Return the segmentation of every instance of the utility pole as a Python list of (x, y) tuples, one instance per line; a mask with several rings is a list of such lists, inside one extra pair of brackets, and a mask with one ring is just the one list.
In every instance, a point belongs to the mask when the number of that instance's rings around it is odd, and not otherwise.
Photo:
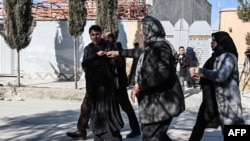
[(220, 31), (221, 18), (221, 14), (220, 13), (221, 9), (220, 0), (218, 0), (218, 8), (219, 20), (219, 29)]

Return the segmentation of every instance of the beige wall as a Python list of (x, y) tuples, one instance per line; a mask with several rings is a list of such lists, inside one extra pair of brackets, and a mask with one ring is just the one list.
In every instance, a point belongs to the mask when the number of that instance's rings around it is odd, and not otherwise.
[[(240, 71), (240, 75), (241, 75), (243, 67), (243, 65), (245, 61), (245, 52), (247, 47), (245, 38), (248, 31), (249, 33), (250, 31), (250, 22), (241, 22), (243, 21), (239, 19), (237, 14), (237, 10), (236, 8), (234, 9), (226, 9), (221, 11), (220, 14), (221, 18), (220, 23), (220, 29), (221, 31), (225, 31), (229, 33), (233, 39), (236, 45), (238, 51), (239, 57), (238, 63)], [(245, 83), (246, 81), (247, 76), (242, 74), (241, 85)], [(230, 33), (229, 29), (231, 26), (232, 30)], [(248, 84), (250, 84), (249, 82)]]
[[(227, 9), (229, 10), (225, 10), (221, 11), (220, 29), (221, 31), (225, 31), (229, 33), (233, 39), (237, 47), (239, 56), (239, 60), (238, 62), (240, 67), (241, 67), (240, 65), (243, 65), (245, 59), (245, 55), (244, 52), (246, 51), (246, 47), (247, 47), (245, 39), (247, 32), (250, 32), (250, 22), (242, 22), (238, 17), (237, 13), (237, 9)], [(229, 27), (232, 27), (232, 32), (229, 31)]]
[[(140, 46), (144, 45), (143, 44), (142, 31), (141, 26), (141, 22), (139, 21), (130, 21), (127, 26), (129, 27), (126, 27), (130, 30), (127, 30), (127, 47), (129, 48), (133, 48), (134, 46), (132, 45), (136, 42), (139, 42)], [(126, 58), (126, 67), (127, 75), (129, 75), (133, 59), (129, 58)]]

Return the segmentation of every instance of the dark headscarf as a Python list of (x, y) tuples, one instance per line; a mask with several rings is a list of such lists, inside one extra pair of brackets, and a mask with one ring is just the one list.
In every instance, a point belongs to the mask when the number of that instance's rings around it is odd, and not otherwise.
[(186, 50), (186, 52), (194, 52), (194, 49), (191, 47), (187, 47)]
[[(212, 33), (212, 35), (215, 39), (217, 43), (217, 46), (212, 50), (214, 51), (212, 55), (206, 62), (203, 67), (203, 68), (212, 70), (213, 68), (214, 63), (216, 58), (217, 57), (226, 52), (229, 52), (233, 54), (238, 58), (238, 55), (236, 47), (232, 39), (228, 33), (223, 31), (219, 31), (219, 32)], [(200, 82), (201, 85), (210, 84), (210, 86), (214, 82), (205, 78), (201, 77)]]
[[(217, 54), (219, 52), (229, 52), (235, 55), (238, 60), (238, 53), (235, 45), (232, 39), (228, 33), (223, 31), (219, 31), (219, 32), (212, 33), (212, 37), (213, 35), (218, 45), (214, 48), (214, 52)], [(218, 56), (222, 53), (219, 54), (215, 56)]]

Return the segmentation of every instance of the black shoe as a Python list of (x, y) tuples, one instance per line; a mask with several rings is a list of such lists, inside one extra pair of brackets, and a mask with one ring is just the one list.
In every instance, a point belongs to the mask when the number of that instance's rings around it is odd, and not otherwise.
[(189, 88), (192, 88), (192, 84), (187, 84), (188, 89)]
[(65, 134), (69, 137), (73, 138), (77, 139), (76, 138), (84, 140), (86, 139), (86, 134), (84, 134), (78, 131), (74, 132), (68, 132)]
[(128, 133), (126, 137), (129, 138), (133, 138), (141, 135), (141, 133), (139, 132), (130, 132), (129, 135)]

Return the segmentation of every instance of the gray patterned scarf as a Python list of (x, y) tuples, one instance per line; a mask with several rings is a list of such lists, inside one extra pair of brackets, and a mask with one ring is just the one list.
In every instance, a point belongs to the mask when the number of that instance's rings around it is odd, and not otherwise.
[(138, 83), (141, 79), (141, 70), (142, 64), (144, 59), (145, 51), (150, 49), (151, 48), (152, 48), (150, 44), (154, 42), (160, 41), (164, 41), (165, 42), (169, 45), (171, 49), (173, 54), (177, 54), (173, 46), (169, 41), (165, 39), (165, 32), (163, 27), (159, 20), (151, 16), (146, 15), (142, 22), (143, 26), (143, 33), (145, 41), (144, 42), (145, 46), (145, 50), (144, 51), (140, 56), (138, 60), (137, 67), (136, 65), (135, 83)]
[(137, 63), (135, 74), (135, 84), (139, 82), (141, 79), (141, 69), (144, 58), (145, 52), (145, 50), (140, 56)]

